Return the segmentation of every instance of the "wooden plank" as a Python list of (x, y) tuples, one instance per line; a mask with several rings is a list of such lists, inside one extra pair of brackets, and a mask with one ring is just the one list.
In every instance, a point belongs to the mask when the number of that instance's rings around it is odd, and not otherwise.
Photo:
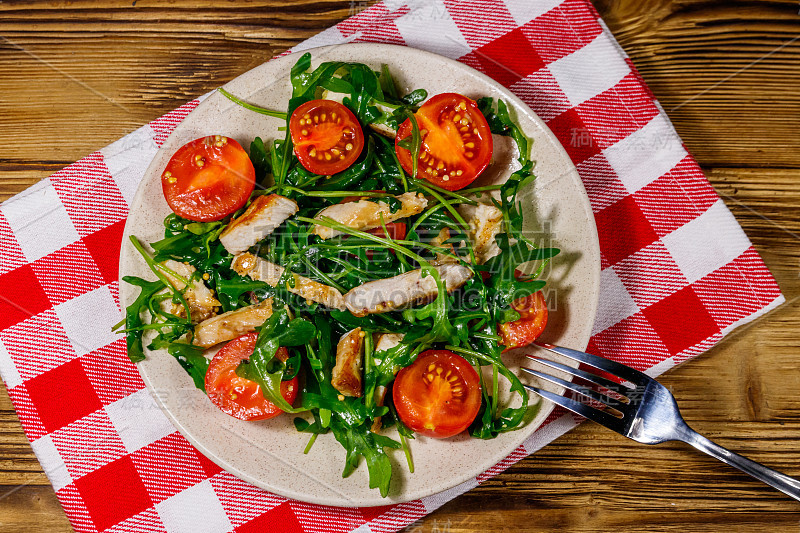
[[(730, 3), (696, 0), (595, 0), (595, 5), (667, 111), (680, 134), (772, 270), (790, 302), (748, 328), (741, 328), (712, 350), (661, 379), (675, 392), (687, 420), (714, 440), (799, 477), (800, 461), (796, 449), (800, 426), (795, 392), (800, 384), (796, 371), (797, 333), (800, 329), (800, 247), (795, 240), (800, 233), (796, 212), (800, 201), (800, 91), (800, 40), (800, 21), (795, 0)], [(195, 96), (205, 93), (365, 6), (364, 2), (321, 0), (236, 2), (222, 8), (210, 0), (94, 0), (90, 2), (0, 1), (0, 113), (5, 127), (0, 132), (0, 201)], [(652, 531), (755, 531), (796, 529), (800, 519), (796, 503), (727, 467), (680, 445), (641, 446), (592, 425), (585, 425), (407, 529), (414, 532), (647, 530)], [(0, 523), (3, 531), (71, 531), (20, 426), (4, 388), (0, 392)]]

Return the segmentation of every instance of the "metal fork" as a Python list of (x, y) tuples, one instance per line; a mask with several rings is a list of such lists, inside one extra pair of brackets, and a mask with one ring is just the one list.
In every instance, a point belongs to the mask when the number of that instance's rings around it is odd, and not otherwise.
[(778, 472), (730, 451), (692, 430), (683, 420), (673, 395), (662, 385), (645, 374), (625, 365), (600, 357), (575, 350), (537, 342), (537, 346), (554, 353), (584, 364), (625, 380), (622, 384), (586, 371), (532, 355), (526, 356), (546, 366), (594, 384), (599, 388), (579, 385), (549, 374), (528, 368), (520, 369), (532, 375), (560, 386), (578, 395), (580, 399), (571, 399), (534, 386), (524, 385), (527, 389), (554, 403), (602, 425), (640, 443), (653, 444), (675, 440), (682, 441), (711, 456), (731, 465), (800, 501), (800, 481)]

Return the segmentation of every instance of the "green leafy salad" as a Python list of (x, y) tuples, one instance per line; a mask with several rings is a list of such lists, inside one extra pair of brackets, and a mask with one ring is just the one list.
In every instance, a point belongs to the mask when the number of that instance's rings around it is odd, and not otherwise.
[[(387, 496), (393, 469), (386, 449), (402, 450), (413, 473), (409, 439), (447, 438), (467, 430), (474, 438), (489, 439), (520, 427), (527, 420), (528, 396), (519, 379), (503, 364), (503, 351), (531, 343), (545, 327), (547, 312), (539, 276), (558, 249), (537, 247), (524, 233), (520, 192), (535, 179), (527, 140), (503, 101), (446, 93), (430, 96), (422, 88), (403, 95), (385, 65), (379, 71), (360, 63), (326, 62), (312, 69), (310, 54), (303, 54), (290, 72), (292, 95), (285, 111), (260, 108), (220, 89), (227, 98), (248, 109), (284, 121), (279, 139), (250, 139), (249, 154), (235, 139), (212, 134), (178, 148), (160, 177), (165, 198), (173, 212), (164, 219), (164, 239), (146, 244), (131, 236), (131, 241), (154, 274), (150, 280), (125, 275), (123, 281), (141, 288), (118, 329), (126, 335), (128, 354), (133, 363), (144, 360), (148, 351), (164, 350), (175, 358), (212, 403), (231, 416), (254, 423), (280, 415), (293, 416), (296, 430), (308, 434), (307, 454), (318, 435), (331, 433), (344, 449), (343, 476), (348, 476), (364, 457), (371, 486)], [(496, 153), (501, 142), (518, 153), (517, 170), (498, 168)], [(500, 401), (501, 385), (512, 392), (512, 402)]]

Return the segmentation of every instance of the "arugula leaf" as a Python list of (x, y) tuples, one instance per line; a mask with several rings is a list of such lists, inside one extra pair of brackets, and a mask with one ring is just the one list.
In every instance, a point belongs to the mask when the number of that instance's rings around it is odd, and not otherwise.
[(255, 137), (251, 143), (249, 156), (254, 167), (256, 175), (256, 181), (263, 184), (266, 178), (271, 172), (270, 157), (267, 149), (264, 143), (260, 137)]
[(206, 349), (182, 342), (172, 342), (167, 348), (168, 353), (177, 359), (180, 364), (192, 378), (196, 387), (205, 392), (205, 377), (209, 365), (209, 361), (203, 354)]
[(497, 108), (495, 111), (493, 98), (489, 97), (479, 98), (477, 102), (479, 109), (487, 120), (492, 133), (513, 137), (516, 143), (520, 154), (519, 162), (524, 165), (529, 162), (529, 141), (517, 124), (511, 117), (507, 104), (503, 100), (497, 99)]
[(166, 288), (166, 286), (161, 280), (149, 281), (133, 276), (125, 276), (121, 279), (130, 284), (141, 287), (140, 293), (136, 300), (126, 308), (126, 315), (125, 322), (127, 331), (126, 336), (127, 354), (131, 361), (135, 363), (145, 360), (145, 356), (143, 352), (142, 339), (143, 330), (133, 330), (144, 324), (141, 317), (142, 312), (147, 309), (149, 300), (158, 292)]

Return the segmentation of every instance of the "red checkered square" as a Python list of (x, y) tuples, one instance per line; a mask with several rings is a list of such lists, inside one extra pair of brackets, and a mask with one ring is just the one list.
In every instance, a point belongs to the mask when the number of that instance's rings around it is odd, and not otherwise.
[(391, 510), (372, 520), (369, 524), (370, 531), (374, 533), (393, 533), (402, 529), (412, 523), (416, 520), (428, 514), (423, 503), (419, 500), (394, 505)]
[(579, 32), (571, 31), (570, 25), (571, 21), (566, 18), (561, 7), (551, 10), (521, 26), (521, 30), (530, 42), (534, 44), (541, 58), (547, 63), (551, 63), (576, 51), (589, 42), (602, 32), (602, 28), (597, 24), (587, 25), (585, 32)]
[(529, 455), (522, 444), (507, 456), (495, 465), (491, 467), (477, 476), (476, 479), (479, 484), (501, 473), (523, 458)]
[(29, 440), (33, 442), (48, 433), (39, 417), (35, 407), (28, 393), (25, 382), (7, 391), (16, 411), (22, 426)]
[[(93, 389), (104, 406), (110, 404), (144, 388), (144, 384), (135, 366), (127, 356), (125, 339), (121, 338), (111, 344), (104, 346), (81, 357), (86, 375), (90, 381)], [(108, 378), (113, 375), (113, 379)]]
[(177, 433), (173, 433), (132, 453), (131, 458), (153, 502), (158, 503), (202, 481), (207, 478), (198, 459), (192, 448), (183, 436)]
[(387, 505), (383, 506), (367, 507), (358, 508), (366, 522), (370, 522), (379, 517), (389, 512), (395, 506), (391, 505)]
[(166, 139), (179, 123), (183, 121), (190, 112), (196, 108), (200, 101), (195, 99), (164, 115), (150, 122), (149, 125), (156, 133), (154, 141), (160, 148)]
[(242, 525), (236, 528), (236, 533), (260, 533), (273, 530), (277, 524), (280, 524), (280, 531), (287, 533), (304, 533), (304, 531), (294, 514), (292, 509), (287, 501), (275, 507)]
[(50, 303), (32, 268), (28, 265), (24, 265), (0, 276), (0, 331), (51, 308)]
[(207, 457), (201, 453), (195, 448), (191, 446), (191, 449), (195, 454), (202, 468), (206, 478), (212, 477), (223, 471), (222, 468), (212, 461)]
[(519, 29), (515, 29), (466, 55), (476, 59), (480, 70), (504, 86), (508, 87), (543, 67), (544, 63), (529, 41)]
[[(57, 305), (84, 293), (95, 289), (104, 284), (103, 278), (83, 242), (78, 241), (31, 263), (32, 268), (51, 303)], [(116, 255), (119, 255), (117, 247)]]
[(86, 376), (79, 359), (75, 359), (26, 381), (26, 386), (30, 397), (46, 430), (52, 432), (96, 411), (102, 407), (101, 403), (94, 391), (89, 380)]
[(675, 355), (717, 333), (721, 330), (704, 306), (690, 285), (674, 293), (644, 310), (643, 313), (669, 351), (671, 355)]
[(595, 214), (601, 251), (602, 267), (605, 268), (618, 262), (652, 243), (657, 237), (649, 222), (638, 206), (633, 197), (627, 196), (620, 201)]
[(60, 502), (70, 520), (72, 527), (77, 531), (81, 533), (94, 533), (98, 532), (98, 528), (93, 521), (89, 511), (86, 506), (80, 494), (74, 484), (70, 484), (60, 489), (57, 493)]
[(27, 262), (8, 222), (2, 212), (0, 212), (0, 276), (17, 268), (23, 265)]
[(116, 221), (124, 220), (128, 212), (127, 205), (103, 160), (102, 154), (96, 152), (55, 174), (51, 179), (61, 201), (64, 205), (76, 229), (81, 236), (88, 235)]
[(26, 380), (58, 367), (66, 362), (76, 359), (77, 355), (64, 330), (54, 310), (50, 309), (16, 324), (0, 332), (0, 337), (16, 366), (21, 377)]
[(656, 331), (641, 312), (619, 322), (594, 336), (591, 352), (604, 357), (618, 361), (642, 371), (646, 370), (667, 359), (672, 355)]
[(288, 500), (284, 497), (273, 494), (243, 482), (227, 472), (223, 471), (210, 479), (211, 484), (233, 526), (242, 525), (252, 520), (268, 510)]
[(486, 45), (517, 27), (517, 26), (504, 2), (500, 0), (444, 0), (451, 17), (471, 48), (476, 48)]
[[(663, 237), (696, 218), (707, 210), (718, 198), (709, 185), (708, 189), (713, 193), (714, 201), (709, 203), (710, 197), (702, 195), (691, 195), (691, 190), (684, 189), (681, 182), (692, 181), (697, 181), (695, 177), (687, 180), (687, 173), (691, 172), (696, 177), (695, 165), (691, 156), (687, 156), (672, 170), (636, 192), (633, 196), (640, 209), (652, 223), (652, 227), (659, 237)], [(665, 205), (670, 206), (668, 210), (663, 209)]]
[(510, 89), (519, 97), (544, 121), (548, 121), (563, 113), (570, 108), (570, 103), (559, 86), (549, 69), (541, 69), (513, 84)]
[[(302, 527), (304, 532), (311, 533), (348, 533), (365, 523), (358, 508), (351, 508), (314, 505), (298, 501), (290, 500), (289, 504)], [(324, 522), (319, 520), (320, 515), (327, 517)]]
[(350, 37), (358, 32), (362, 32), (362, 35), (370, 35), (374, 37), (376, 41), (380, 39), (380, 31), (382, 27), (387, 26), (388, 28), (387, 35), (388, 39), (382, 42), (402, 44), (403, 40), (393, 21), (409, 13), (410, 9), (406, 4), (393, 11), (383, 3), (379, 3), (358, 13), (339, 23), (336, 27), (345, 37)]
[(96, 470), (75, 481), (74, 485), (78, 490), (92, 519), (98, 530), (104, 530), (153, 506), (153, 504), (140, 478), (130, 457), (125, 456)]
[(119, 252), (125, 224), (125, 220), (120, 220), (82, 238), (82, 240), (99, 270), (105, 283), (110, 283), (118, 280)]
[[(380, 3), (369, 9), (363, 11), (347, 19), (338, 25), (337, 29), (344, 35), (352, 38), (352, 42), (378, 42), (390, 44), (405, 45), (404, 40), (394, 21), (409, 12), (409, 7), (405, 5), (391, 12), (384, 4)], [(358, 36), (353, 37), (358, 32)]]
[(574, 164), (578, 165), (581, 162), (601, 152), (601, 150), (596, 141), (592, 138), (590, 130), (586, 127), (576, 109), (569, 109), (569, 110), (548, 121), (547, 124), (564, 147)]
[(658, 114), (659, 110), (651, 100), (647, 99), (648, 107), (633, 109), (629, 108), (624, 99), (619, 95), (625, 92), (621, 86), (630, 82), (635, 77), (631, 73), (617, 85), (578, 105), (575, 109), (594, 140), (602, 150), (628, 136), (646, 124)]
[(720, 329), (728, 327), (743, 317), (754, 313), (772, 301), (777, 294), (772, 298), (765, 298), (755, 291), (753, 280), (746, 277), (748, 256), (752, 259), (760, 259), (754, 249), (750, 248), (743, 255), (726, 265), (692, 284), (692, 289)]
[(590, 200), (592, 209), (595, 214), (625, 198), (629, 194), (608, 161), (602, 153), (598, 153), (576, 165), (578, 171)]
[(687, 285), (687, 281), (664, 244), (659, 239), (654, 242), (615, 264), (614, 269), (639, 308), (643, 309), (654, 304)]
[(126, 450), (115, 428), (104, 410), (100, 409), (76, 420), (52, 432), (51, 438), (73, 479), (78, 479), (125, 455)]
[(163, 522), (156, 508), (150, 507), (140, 513), (120, 522), (104, 531), (103, 533), (129, 533), (133, 531), (137, 532), (139, 531), (154, 532), (169, 531)]

